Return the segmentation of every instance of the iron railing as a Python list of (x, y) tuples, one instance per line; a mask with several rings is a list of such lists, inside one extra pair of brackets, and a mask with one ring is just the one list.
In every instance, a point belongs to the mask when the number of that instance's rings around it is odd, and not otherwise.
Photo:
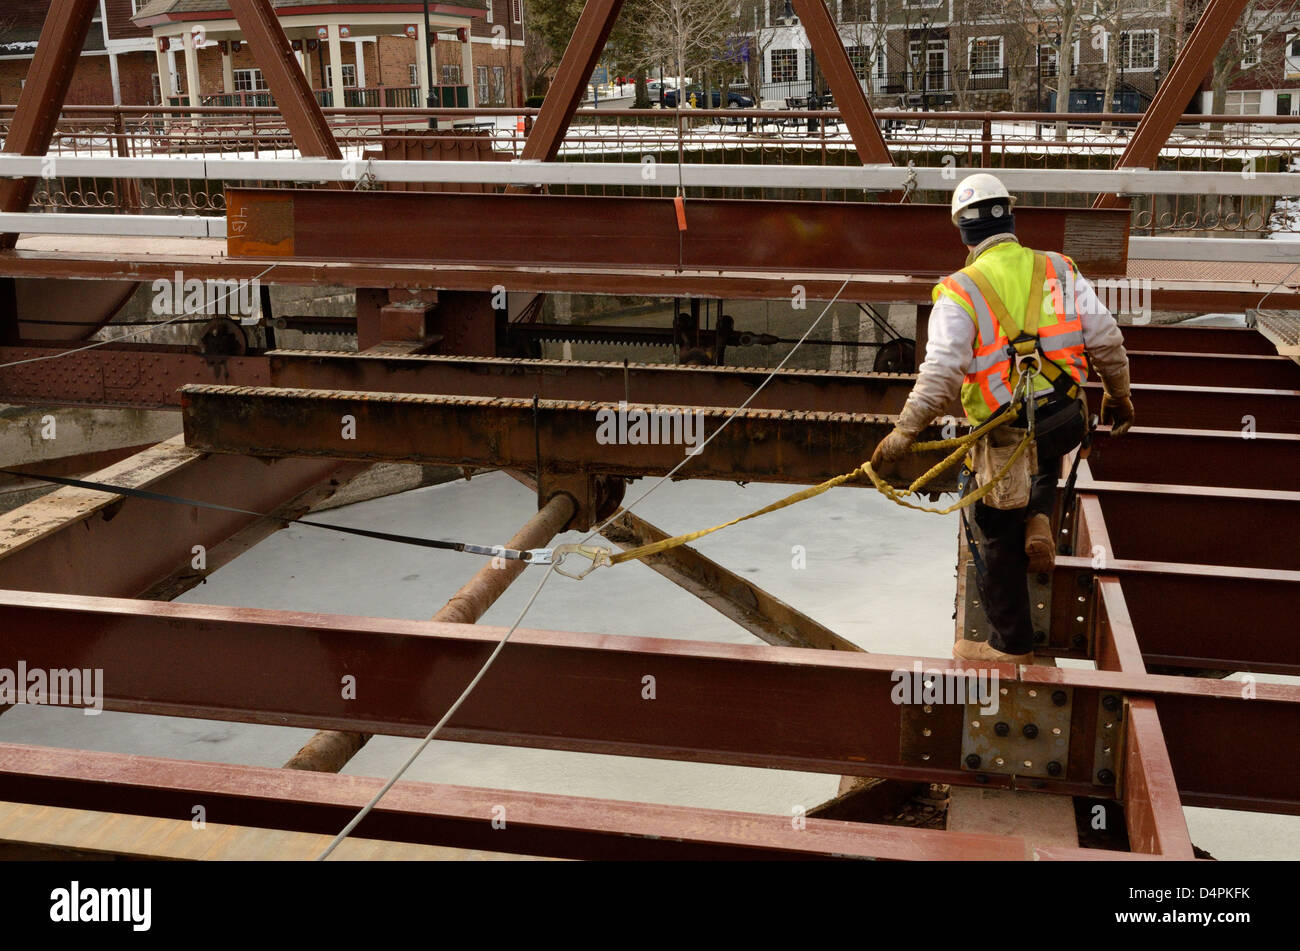
[[(659, 183), (642, 186), (571, 186), (552, 190), (592, 194), (657, 195), (671, 193), (671, 166), (677, 162), (737, 165), (855, 165), (859, 160), (847, 129), (835, 110), (634, 110), (580, 110), (561, 145), (560, 161), (643, 163), (649, 158), (660, 167)], [(880, 111), (876, 114), (896, 163), (926, 166), (1102, 169), (1115, 166), (1138, 115), (1089, 116), (1042, 114)], [(67, 107), (50, 148), (53, 155), (262, 157), (293, 153), (293, 139), (277, 110), (264, 108)], [(495, 108), (397, 109), (326, 110), (327, 120), (346, 157), (375, 156), (384, 142), (427, 135), (429, 117), (437, 117), (443, 127), (441, 148), (480, 148), (485, 137), (494, 151), (513, 158), (521, 153), (535, 110)], [(1283, 117), (1185, 116), (1162, 150), (1159, 168), (1198, 171), (1266, 172), (1291, 170), (1292, 156), (1300, 154), (1300, 121)], [(1132, 196), (1133, 228), (1138, 234), (1231, 233), (1255, 237), (1300, 233), (1300, 200), (1274, 197), (1199, 194), (1180, 196)], [(225, 194), (220, 182), (161, 179), (71, 179), (54, 176), (41, 182), (34, 204), (37, 210), (223, 215)], [(861, 190), (806, 188), (797, 190), (753, 188), (739, 178), (734, 187), (693, 190), (706, 196), (858, 201), (874, 198)], [(1024, 204), (1091, 205), (1092, 195), (1022, 194)], [(14, 108), (0, 106), (0, 135), (6, 133)], [(913, 200), (943, 202), (948, 195), (920, 192)]]

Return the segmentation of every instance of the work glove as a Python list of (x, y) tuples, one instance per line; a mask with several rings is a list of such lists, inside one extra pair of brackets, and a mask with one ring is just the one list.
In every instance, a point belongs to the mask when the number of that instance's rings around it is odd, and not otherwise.
[(879, 475), (885, 476), (893, 470), (895, 463), (905, 455), (915, 439), (915, 435), (906, 432), (896, 428), (877, 444), (870, 461), (871, 468)]
[(1129, 396), (1113, 396), (1104, 393), (1101, 405), (1100, 420), (1102, 424), (1108, 424), (1112, 425), (1111, 436), (1120, 436), (1127, 432), (1134, 422), (1135, 416), (1134, 406)]

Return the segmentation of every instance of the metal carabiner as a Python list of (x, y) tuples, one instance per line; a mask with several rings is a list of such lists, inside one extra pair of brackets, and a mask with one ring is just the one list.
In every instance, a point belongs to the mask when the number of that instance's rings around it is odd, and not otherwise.
[[(550, 562), (556, 572), (575, 580), (582, 580), (597, 568), (603, 566), (612, 566), (611, 553), (609, 549), (600, 546), (576, 544), (567, 544), (552, 548), (552, 557)], [(575, 573), (565, 571), (562, 566), (566, 556), (576, 554), (591, 559), (591, 565), (581, 572)]]

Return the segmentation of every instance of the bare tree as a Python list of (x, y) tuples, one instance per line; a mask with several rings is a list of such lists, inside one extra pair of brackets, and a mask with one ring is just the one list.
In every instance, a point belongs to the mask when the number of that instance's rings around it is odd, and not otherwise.
[[(1093, 0), (1006, 0), (1008, 12), (1027, 25), (1040, 43), (1043, 38), (1051, 37), (1056, 48), (1056, 74), (1055, 79), (1056, 111), (1060, 116), (1068, 113), (1075, 64), (1074, 45), (1079, 39), (1093, 7)], [(1068, 124), (1063, 120), (1057, 123), (1056, 135), (1058, 139), (1066, 139)]]
[[(1212, 75), (1212, 99), (1211, 112), (1222, 115), (1226, 107), (1227, 91), (1233, 82), (1245, 75), (1251, 75), (1257, 88), (1281, 86), (1285, 75), (1286, 51), (1284, 47), (1287, 32), (1300, 30), (1300, 0), (1251, 0), (1242, 13), (1233, 29), (1215, 57)], [(1279, 45), (1283, 46), (1279, 55)]]
[(648, 62), (667, 61), (673, 66), (678, 89), (677, 106), (681, 107), (685, 98), (685, 78), (691, 68), (701, 68), (726, 58), (730, 54), (732, 40), (737, 33), (740, 12), (736, 6), (711, 0), (643, 0), (647, 19), (644, 25), (644, 47)]
[[(1130, 52), (1123, 47), (1125, 33), (1137, 22), (1153, 23), (1156, 16), (1163, 16), (1165, 4), (1156, 0), (1098, 0), (1088, 26), (1089, 43), (1095, 50), (1106, 50), (1106, 69), (1102, 112), (1110, 112), (1116, 89), (1121, 63)], [(1110, 122), (1101, 125), (1102, 133), (1110, 132)]]

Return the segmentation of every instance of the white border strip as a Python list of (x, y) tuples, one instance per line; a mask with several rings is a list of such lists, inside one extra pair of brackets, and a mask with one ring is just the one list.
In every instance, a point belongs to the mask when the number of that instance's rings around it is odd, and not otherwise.
[[(0, 176), (53, 178), (66, 177), (143, 178), (273, 182), (354, 182), (371, 174), (377, 182), (435, 182), (510, 185), (572, 185), (677, 186), (679, 173), (685, 187), (821, 188), (896, 191), (910, 184), (923, 190), (951, 191), (962, 177), (980, 169), (928, 168), (882, 165), (858, 166), (765, 166), (722, 164), (685, 164), (628, 162), (612, 163), (489, 161), (398, 161), (388, 160), (136, 158), (62, 156), (21, 156), (0, 154)], [(1032, 169), (991, 169), (1013, 192), (1112, 193), (1123, 195), (1174, 194), (1300, 196), (1300, 173), (1269, 173), (1158, 171), (1135, 168), (1104, 170)]]
[(226, 221), (224, 217), (176, 216), (160, 216), (112, 214), (14, 213), (0, 213), (0, 233), (152, 237), (227, 238)]

